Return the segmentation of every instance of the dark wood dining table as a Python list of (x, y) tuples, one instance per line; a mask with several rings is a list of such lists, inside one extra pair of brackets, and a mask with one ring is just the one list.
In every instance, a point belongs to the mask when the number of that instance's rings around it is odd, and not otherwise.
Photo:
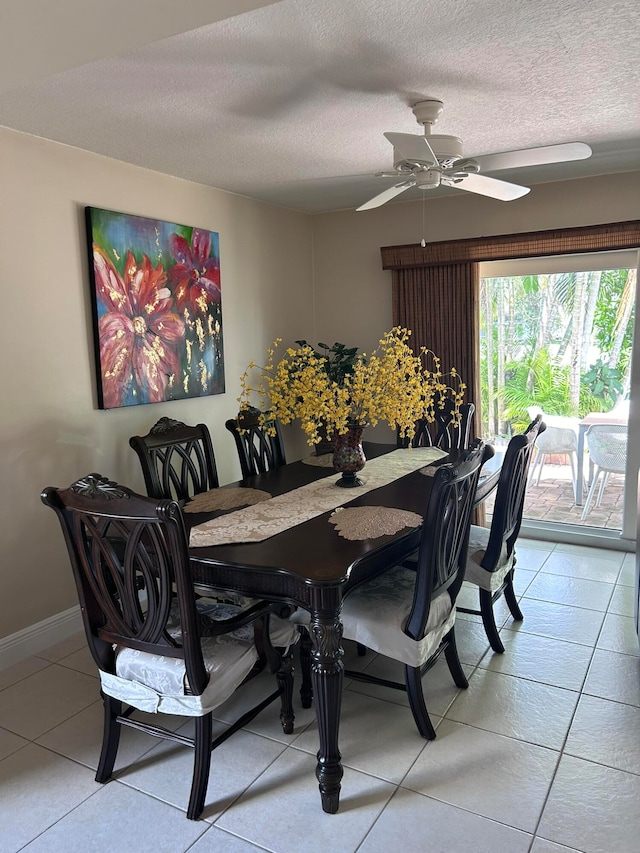
[[(394, 535), (383, 535), (374, 539), (352, 540), (341, 537), (328, 521), (329, 511), (259, 542), (229, 544), (190, 548), (192, 573), (195, 583), (298, 606), (310, 613), (309, 631), (312, 641), (312, 685), (319, 735), (316, 772), (324, 812), (337, 813), (343, 772), (338, 740), (343, 675), (341, 609), (343, 597), (358, 584), (400, 562), (419, 546), (420, 527), (405, 528)], [(357, 490), (342, 489), (342, 504), (349, 506), (385, 506), (424, 514), (432, 481), (417, 470), (362, 495)], [(274, 497), (330, 475), (332, 470), (298, 461), (262, 475), (253, 476), (233, 484), (267, 491)], [(395, 450), (396, 446), (364, 442), (368, 460)], [(185, 519), (190, 528), (212, 518), (215, 514), (185, 513)], [(497, 482), (497, 471), (491, 471), (479, 499), (485, 499)], [(456, 457), (449, 456), (440, 461), (450, 461)], [(366, 481), (366, 466), (361, 475)]]

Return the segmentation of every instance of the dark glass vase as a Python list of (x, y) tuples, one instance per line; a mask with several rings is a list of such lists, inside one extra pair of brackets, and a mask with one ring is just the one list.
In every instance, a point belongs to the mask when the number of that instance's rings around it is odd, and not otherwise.
[(334, 470), (342, 472), (341, 478), (335, 484), (340, 487), (347, 488), (363, 485), (363, 481), (357, 477), (357, 473), (365, 467), (366, 459), (362, 445), (362, 436), (366, 425), (356, 424), (350, 424), (346, 433), (336, 435), (333, 459)]

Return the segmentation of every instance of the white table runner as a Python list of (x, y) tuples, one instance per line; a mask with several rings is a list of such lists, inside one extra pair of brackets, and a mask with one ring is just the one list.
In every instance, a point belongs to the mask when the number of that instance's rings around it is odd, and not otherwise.
[(261, 541), (333, 509), (357, 497), (425, 466), (447, 455), (443, 450), (430, 448), (398, 449), (380, 457), (368, 461), (360, 476), (365, 480), (364, 485), (346, 490), (337, 487), (335, 483), (339, 475), (335, 472), (327, 477), (260, 503), (214, 519), (192, 528), (190, 535), (190, 547), (200, 547), (236, 543)]

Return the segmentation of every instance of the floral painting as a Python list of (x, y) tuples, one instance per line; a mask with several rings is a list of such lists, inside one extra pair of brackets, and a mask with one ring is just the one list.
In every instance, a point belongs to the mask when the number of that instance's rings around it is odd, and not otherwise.
[(86, 211), (94, 318), (99, 407), (106, 409), (224, 393), (224, 371), (219, 240), (216, 232), (87, 206)]

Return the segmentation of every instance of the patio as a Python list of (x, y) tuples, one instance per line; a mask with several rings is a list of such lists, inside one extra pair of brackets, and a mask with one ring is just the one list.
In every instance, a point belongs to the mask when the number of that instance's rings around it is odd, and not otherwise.
[[(545, 464), (539, 486), (532, 482), (528, 485), (523, 514), (523, 518), (541, 521), (572, 524), (618, 530), (622, 528), (623, 491), (624, 479), (622, 475), (612, 474), (605, 489), (601, 505), (596, 507), (596, 495), (586, 518), (581, 521), (583, 507), (574, 505), (573, 486), (571, 476), (571, 467), (567, 464)], [(491, 515), (493, 503), (487, 500), (487, 514)]]

